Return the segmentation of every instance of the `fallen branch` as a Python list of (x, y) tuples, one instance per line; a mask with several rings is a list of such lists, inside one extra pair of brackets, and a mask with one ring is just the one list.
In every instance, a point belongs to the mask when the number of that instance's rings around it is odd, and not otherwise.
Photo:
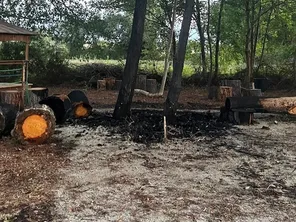
[(144, 95), (150, 97), (163, 97), (163, 94), (157, 93), (150, 93), (144, 90), (139, 89), (135, 89), (134, 91), (135, 93)]

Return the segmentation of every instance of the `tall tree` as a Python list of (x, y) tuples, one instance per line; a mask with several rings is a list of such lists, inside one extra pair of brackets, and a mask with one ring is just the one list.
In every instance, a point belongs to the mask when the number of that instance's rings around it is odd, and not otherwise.
[(169, 62), (171, 51), (172, 46), (173, 42), (174, 34), (174, 29), (176, 17), (176, 14), (177, 0), (174, 0), (173, 4), (172, 15), (170, 31), (169, 37), (168, 44), (166, 52), (165, 59), (164, 72), (161, 84), (159, 92), (160, 95), (163, 95), (167, 78), (168, 73), (169, 69)]
[(202, 22), (201, 10), (202, 10), (201, 4), (200, 0), (197, 0), (196, 3), (196, 8), (194, 17), (195, 19), (198, 30), (199, 35), (200, 39), (201, 56), (202, 64), (202, 70), (203, 76), (205, 76), (207, 72), (207, 67), (206, 54), (205, 37), (204, 28)]
[(134, 93), (135, 84), (137, 75), (139, 60), (140, 58), (143, 39), (145, 18), (147, 5), (147, 0), (136, 0), (135, 5), (133, 20), (132, 31), (129, 45), (128, 50), (126, 62), (124, 70), (122, 83), (114, 110), (113, 117), (117, 119), (123, 118), (130, 115), (132, 100)]
[(207, 31), (207, 35), (209, 51), (209, 61), (210, 59), (209, 70), (208, 83), (208, 87), (210, 87), (212, 83), (213, 73), (213, 59), (212, 44), (212, 40), (210, 31), (211, 17), (211, 0), (208, 0), (207, 5), (208, 10), (207, 15)]
[(225, 0), (221, 0), (220, 4), (220, 8), (218, 18), (217, 28), (216, 37), (215, 55), (215, 70), (214, 74), (213, 81), (216, 82), (218, 78), (219, 68), (219, 58), (220, 44), (221, 28), (222, 16)]
[(185, 56), (186, 50), (189, 34), (190, 26), (193, 12), (194, 4), (194, 0), (186, 0), (185, 6), (185, 10), (183, 15), (183, 19), (180, 33), (177, 52), (174, 59), (173, 76), (172, 74), (171, 84), (166, 100), (165, 104), (164, 113), (168, 120), (168, 122), (172, 122), (175, 120), (176, 110), (177, 112), (178, 101), (181, 90), (182, 73), (184, 65)]

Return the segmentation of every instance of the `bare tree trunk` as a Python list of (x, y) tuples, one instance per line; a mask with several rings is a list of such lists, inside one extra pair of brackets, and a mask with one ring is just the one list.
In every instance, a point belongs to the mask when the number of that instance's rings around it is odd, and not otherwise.
[(198, 0), (196, 2), (196, 13), (195, 18), (199, 34), (200, 38), (201, 55), (202, 63), (202, 70), (203, 76), (205, 76), (207, 71), (206, 53), (205, 50), (205, 38), (204, 31), (202, 25), (201, 14), (201, 10), (200, 1)]
[(296, 84), (296, 53), (295, 51), (293, 58), (293, 70), (294, 80), (294, 84)]
[(263, 40), (261, 53), (258, 66), (257, 67), (256, 72), (258, 73), (262, 64), (263, 59), (265, 50), (266, 42), (268, 34), (269, 28), (271, 21), (271, 16), (273, 12), (273, 9), (271, 9), (270, 13), (269, 13), (267, 22), (264, 36)]
[(174, 66), (173, 75), (172, 77), (171, 84), (165, 104), (164, 114), (169, 122), (173, 122), (175, 119), (176, 112), (177, 110), (178, 100), (181, 90), (182, 71), (183, 71), (185, 56), (186, 50), (189, 34), (190, 25), (193, 12), (194, 4), (194, 0), (186, 0), (185, 7), (185, 9), (183, 17), (182, 25), (179, 38), (177, 53), (174, 59)]
[(213, 73), (213, 61), (212, 44), (212, 40), (210, 32), (211, 16), (211, 0), (208, 0), (208, 5), (207, 20), (207, 34), (209, 50), (209, 55), (210, 59), (209, 70), (208, 83), (208, 87), (210, 87), (212, 83)]
[(134, 93), (139, 61), (140, 57), (143, 39), (145, 18), (147, 5), (147, 0), (136, 0), (134, 13), (133, 20), (132, 32), (130, 40), (126, 62), (125, 69), (124, 68), (123, 78), (116, 105), (114, 110), (113, 117), (117, 119), (125, 117), (130, 115), (131, 104)]
[[(255, 61), (257, 49), (258, 40), (260, 31), (260, 25), (261, 19), (262, 7), (261, 0), (259, 0), (259, 3), (258, 16), (256, 20), (256, 25), (254, 29), (255, 29), (254, 36), (253, 50), (252, 57), (252, 63), (253, 71), (254, 73), (255, 65)], [(255, 23), (255, 21), (252, 22)]]
[(251, 26), (251, 19), (250, 10), (251, 12), (250, 5), (250, 0), (245, 0), (246, 19), (247, 30), (246, 35), (245, 49), (246, 61), (246, 72), (244, 84), (245, 87), (248, 88), (250, 87), (250, 81), (252, 76), (252, 72), (251, 49), (251, 31), (252, 33)]
[(215, 85), (218, 78), (219, 68), (219, 54), (220, 46), (221, 28), (222, 16), (225, 0), (221, 0), (220, 7), (219, 15), (218, 20), (217, 28), (216, 39), (215, 56), (215, 69), (214, 76), (213, 80)]
[(160, 95), (163, 95), (166, 82), (167, 78), (167, 76), (169, 68), (169, 61), (171, 52), (172, 44), (174, 36), (174, 29), (176, 17), (176, 10), (177, 0), (174, 0), (173, 7), (172, 15), (171, 28), (169, 37), (168, 46), (166, 53), (165, 59), (164, 74), (162, 80), (161, 86), (159, 92)]

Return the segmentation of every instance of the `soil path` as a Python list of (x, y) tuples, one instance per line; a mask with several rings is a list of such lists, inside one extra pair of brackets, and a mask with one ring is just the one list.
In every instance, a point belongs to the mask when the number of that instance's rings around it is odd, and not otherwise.
[(60, 171), (60, 180), (55, 189), (56, 221), (149, 221), (153, 222), (168, 221), (280, 221), (294, 221), (296, 217), (296, 139), (294, 135), (296, 128), (295, 122), (277, 120), (273, 117), (268, 119), (260, 119), (260, 123), (252, 126), (241, 126), (228, 129), (218, 137), (214, 137), (209, 134), (198, 135), (185, 139), (173, 139), (166, 143), (153, 143), (149, 145), (133, 142), (126, 136), (115, 134), (109, 127), (98, 126), (94, 128), (81, 124), (74, 124), (57, 129), (57, 137), (62, 138), (67, 143), (75, 143), (75, 148), (69, 153), (70, 165)]

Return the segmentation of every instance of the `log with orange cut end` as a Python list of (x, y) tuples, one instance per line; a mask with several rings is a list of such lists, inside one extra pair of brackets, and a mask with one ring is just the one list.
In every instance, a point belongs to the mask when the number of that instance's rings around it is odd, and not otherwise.
[(17, 115), (14, 128), (11, 134), (20, 141), (22, 142), (39, 143), (37, 144), (43, 143), (49, 139), (53, 134), (54, 132), (56, 119), (55, 118), (54, 113), (51, 108), (45, 105), (41, 105), (43, 106), (26, 109), (22, 112)]
[(86, 95), (83, 91), (79, 90), (72, 90), (68, 95), (69, 98), (72, 104), (71, 116), (75, 118), (86, 118), (91, 115), (92, 110), (92, 106), (89, 103), (89, 101)]

